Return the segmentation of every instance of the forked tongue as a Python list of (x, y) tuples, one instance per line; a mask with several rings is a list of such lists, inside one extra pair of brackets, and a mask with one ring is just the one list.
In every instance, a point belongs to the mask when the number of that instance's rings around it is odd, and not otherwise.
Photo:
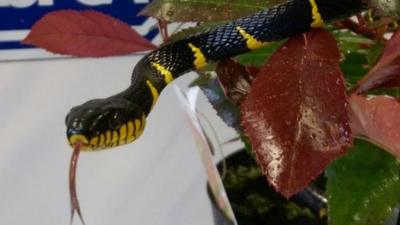
[(83, 143), (81, 142), (77, 142), (73, 147), (73, 151), (70, 162), (69, 177), (69, 186), (70, 194), (71, 214), (70, 223), (72, 225), (75, 213), (77, 213), (80, 219), (82, 224), (85, 225), (82, 214), (81, 212), (79, 203), (76, 190), (76, 174), (77, 164), (81, 148), (83, 147)]

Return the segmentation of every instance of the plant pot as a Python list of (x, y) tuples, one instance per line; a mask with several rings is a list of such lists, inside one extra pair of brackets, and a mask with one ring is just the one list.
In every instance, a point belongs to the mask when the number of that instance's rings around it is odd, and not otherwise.
[[(224, 185), (236, 216), (239, 225), (265, 225), (263, 224), (273, 225), (277, 224), (282, 225), (326, 225), (326, 205), (323, 199), (316, 199), (314, 193), (310, 193), (310, 190), (288, 200), (284, 198), (270, 187), (250, 153), (244, 150), (235, 153), (226, 158), (227, 169), (224, 181)], [(218, 208), (213, 197), (210, 193), (210, 190), (208, 186), (208, 192), (212, 203), (215, 225), (232, 225), (235, 224), (225, 216), (222, 210)], [(217, 169), (223, 170), (220, 162)], [(314, 189), (319, 185), (314, 183)]]
[[(322, 194), (325, 188), (325, 179), (323, 175), (318, 178), (305, 189), (301, 192), (288, 200), (284, 198), (268, 185), (266, 179), (261, 173), (257, 164), (249, 152), (242, 150), (233, 154), (226, 158), (227, 169), (224, 181), (224, 185), (239, 225), (327, 225), (326, 200)], [(214, 217), (215, 225), (233, 225), (234, 223), (228, 219), (223, 212), (217, 205), (208, 185), (207, 188), (211, 203)], [(395, 225), (400, 221), (399, 210), (395, 210), (395, 213), (386, 221), (385, 225)], [(222, 165), (220, 162), (217, 169), (222, 170)]]

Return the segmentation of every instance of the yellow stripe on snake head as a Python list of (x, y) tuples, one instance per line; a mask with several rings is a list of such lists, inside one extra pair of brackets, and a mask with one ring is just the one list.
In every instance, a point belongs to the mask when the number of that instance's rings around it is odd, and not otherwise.
[(129, 143), (135, 140), (135, 136), (134, 133), (135, 129), (134, 127), (134, 123), (133, 121), (129, 121), (128, 124), (127, 140), (127, 143)]
[(98, 145), (100, 146), (104, 146), (105, 142), (105, 135), (104, 134), (100, 134), (100, 139)]
[(191, 49), (194, 54), (194, 67), (195, 65), (196, 69), (199, 69), (203, 67), (207, 64), (207, 62), (206, 58), (202, 52), (201, 49), (195, 46), (191, 43), (188, 44), (188, 45)]
[(98, 144), (98, 142), (99, 138), (97, 137), (92, 137), (90, 141), (90, 144), (94, 146), (97, 146)]
[(151, 63), (154, 68), (163, 75), (165, 83), (167, 84), (171, 82), (174, 79), (172, 73), (167, 69), (163, 66), (157, 63)]
[(136, 119), (135, 122), (135, 136), (138, 137), (141, 135), (143, 127), (142, 124), (142, 120), (138, 119)]
[(239, 26), (236, 27), (236, 28), (238, 31), (243, 37), (246, 41), (246, 46), (247, 44), (248, 49), (252, 50), (257, 49), (266, 45), (267, 43), (268, 42), (263, 42), (258, 40), (250, 34), (245, 31), (244, 29)]
[(124, 124), (120, 127), (119, 132), (119, 145), (122, 145), (126, 143), (127, 133), (127, 126), (128, 125)]
[(117, 143), (119, 138), (119, 136), (118, 132), (114, 130), (112, 133), (113, 134), (112, 137), (111, 143)]
[(311, 10), (313, 21), (310, 26), (313, 28), (319, 28), (323, 27), (324, 23), (324, 22), (319, 12), (319, 10), (317, 4), (315, 0), (309, 0), (312, 9)]
[(105, 144), (108, 145), (111, 143), (111, 131), (109, 130), (107, 131), (106, 132), (106, 136), (105, 134), (106, 137)]
[(124, 124), (120, 127), (119, 132), (119, 140), (121, 140), (126, 139), (127, 135), (127, 126), (128, 125)]
[(152, 106), (151, 107), (153, 108), (158, 98), (159, 94), (157, 90), (152, 83), (148, 80), (146, 80), (146, 82), (147, 86), (148, 86), (153, 98)]

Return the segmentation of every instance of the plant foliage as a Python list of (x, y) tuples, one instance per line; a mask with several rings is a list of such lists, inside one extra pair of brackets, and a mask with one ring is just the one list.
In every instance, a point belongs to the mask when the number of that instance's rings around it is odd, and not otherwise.
[[(249, 141), (246, 146), (252, 146), (259, 166), (271, 185), (284, 196), (289, 197), (306, 187), (312, 180), (325, 171), (327, 175), (328, 185), (326, 192), (329, 202), (329, 221), (335, 225), (379, 225), (390, 213), (393, 207), (400, 202), (399, 190), (400, 154), (400, 108), (399, 104), (400, 66), (400, 32), (393, 29), (396, 19), (388, 17), (380, 17), (373, 8), (369, 13), (357, 15), (356, 21), (347, 19), (326, 25), (326, 31), (315, 30), (274, 43), (253, 52), (219, 62), (215, 68), (209, 67), (207, 73), (216, 72), (218, 79), (203, 77), (194, 83), (200, 86), (222, 119), (237, 130), (243, 138)], [(79, 12), (67, 10), (48, 14), (36, 24), (24, 42), (35, 45), (56, 53), (95, 57), (128, 53), (153, 49), (153, 45), (141, 37), (127, 25), (108, 16), (92, 11)], [(207, 29), (218, 24), (257, 11), (282, 1), (204, 0), (155, 0), (143, 10), (142, 14), (158, 18), (161, 22), (198, 22), (198, 27), (184, 30), (172, 37), (174, 41)], [(352, 141), (354, 137), (361, 137), (368, 141)], [(386, 34), (391, 32), (395, 34), (388, 40)], [(370, 143), (376, 143), (381, 149)], [(60, 33), (58, 26), (63, 28)]]
[(330, 220), (331, 224), (364, 225), (371, 225), (382, 224), (392, 210), (400, 201), (400, 162), (380, 148), (362, 140), (356, 140), (353, 147), (349, 150), (348, 155), (334, 162), (327, 170), (327, 176), (328, 180), (327, 187), (327, 195), (328, 199)]

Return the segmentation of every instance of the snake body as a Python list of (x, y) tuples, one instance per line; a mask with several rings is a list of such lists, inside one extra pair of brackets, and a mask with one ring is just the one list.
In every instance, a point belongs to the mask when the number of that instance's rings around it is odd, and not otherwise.
[(318, 28), (323, 27), (324, 22), (348, 16), (363, 9), (365, 5), (359, 0), (289, 0), (287, 2), (243, 18), (235, 20), (222, 26), (167, 44), (150, 53), (140, 60), (133, 70), (130, 86), (122, 92), (107, 98), (91, 100), (79, 106), (72, 108), (66, 119), (68, 141), (72, 145), (78, 142), (85, 144), (82, 150), (99, 150), (132, 142), (143, 132), (146, 117), (150, 112), (162, 90), (172, 81), (189, 70), (201, 68), (209, 62), (231, 57), (261, 47), (268, 42), (280, 40), (307, 31), (312, 28)]

